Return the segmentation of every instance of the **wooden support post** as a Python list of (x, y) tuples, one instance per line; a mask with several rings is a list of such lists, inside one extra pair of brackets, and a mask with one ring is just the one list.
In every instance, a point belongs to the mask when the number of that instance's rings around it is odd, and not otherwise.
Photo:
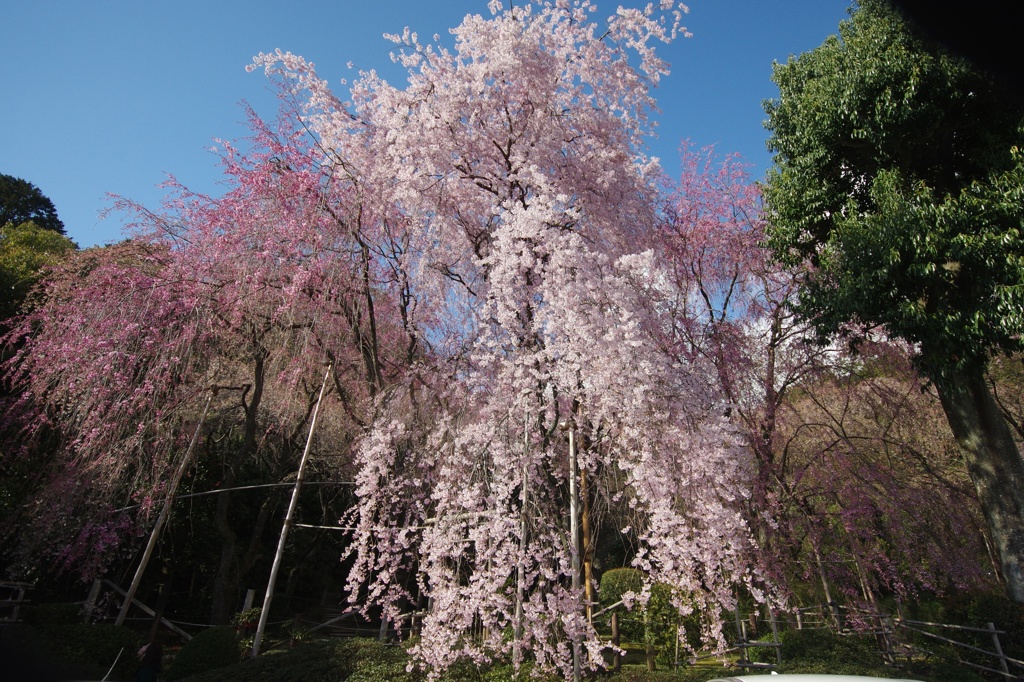
[(621, 669), (622, 654), (617, 650), (620, 645), (620, 637), (618, 616), (618, 612), (613, 612), (611, 616), (612, 643), (616, 650), (614, 655), (613, 668), (613, 673), (619, 673)]
[(128, 610), (133, 600), (160, 534), (169, 514), (178, 485), (192, 459), (192, 455), (199, 436), (215, 391), (211, 391), (207, 399), (195, 432), (168, 489), (162, 509), (148, 541), (141, 560), (130, 587), (125, 594), (123, 603), (114, 625), (122, 626)]
[(311, 449), (312, 441), (329, 378), (332, 370), (332, 365), (328, 365), (313, 414), (305, 448), (300, 461), (288, 509), (283, 523), (278, 545), (272, 566), (265, 597), (253, 643), (251, 654), (253, 658), (258, 656), (260, 646), (265, 630), (277, 577), (288, 533), (297, 504), (298, 496), (302, 482), (306, 463)]
[(774, 612), (770, 604), (766, 603), (765, 607), (768, 613), (772, 630), (773, 637), (773, 641), (776, 645), (774, 648), (776, 653), (777, 665), (782, 665), (781, 648), (779, 640), (777, 624)]
[[(131, 602), (142, 611), (150, 616), (159, 618), (161, 624), (174, 632), (180, 636), (186, 641), (190, 641), (192, 636), (161, 616), (158, 616), (155, 611), (134, 597)], [(111, 581), (105, 580), (102, 582), (118, 593), (124, 596), (127, 592)]]
[(157, 632), (163, 618), (163, 614), (170, 599), (172, 575), (168, 568), (164, 566), (163, 573), (163, 581), (159, 587), (155, 611), (149, 633), (148, 642), (152, 642), (156, 641)]
[(824, 590), (824, 595), (829, 606), (829, 613), (837, 632), (842, 631), (842, 626), (841, 617), (836, 604), (832, 596), (820, 553), (816, 545), (812, 543), (811, 547), (813, 551), (819, 576)]
[(735, 612), (735, 617), (737, 632), (737, 643), (740, 650), (740, 663), (743, 664), (750, 663), (747, 657), (746, 638), (746, 633), (743, 621), (741, 619), (739, 609), (739, 601), (737, 597), (737, 602)]
[(516, 597), (514, 623), (514, 659), (517, 666), (521, 660), (522, 655), (521, 648), (522, 644), (525, 592), (525, 561), (528, 514), (527, 515), (528, 492), (529, 424), (529, 412), (524, 410), (524, 427), (523, 454), (521, 490), (521, 507), (520, 524), (519, 553), (516, 571)]
[(675, 645), (674, 658), (674, 662), (673, 669), (678, 671), (679, 665), (679, 644), (682, 632), (682, 627), (677, 625), (676, 630)]
[(102, 582), (98, 579), (93, 581), (93, 583), (83, 609), (83, 623), (87, 624), (91, 621), (92, 615), (100, 594), (102, 586)]
[(643, 612), (645, 653), (647, 668), (649, 672), (656, 672), (656, 651), (653, 642), (653, 637), (652, 626), (650, 618), (650, 604), (648, 603)]
[(252, 608), (252, 604), (254, 600), (255, 593), (255, 589), (251, 588), (247, 590), (245, 598), (242, 609), (243, 612), (247, 611)]
[(588, 624), (593, 628), (593, 605), (595, 600), (592, 569), (594, 549), (592, 543), (590, 524), (590, 505), (587, 476), (585, 468), (580, 466), (580, 493), (582, 501), (582, 550), (584, 573), (584, 591), (586, 603), (585, 608)]
[[(569, 472), (568, 476), (570, 499), (570, 531), (571, 565), (572, 572), (571, 581), (573, 591), (578, 593), (580, 586), (580, 558), (579, 535), (579, 494), (577, 488), (577, 460), (574, 429), (574, 425), (563, 421), (561, 428), (568, 431), (569, 451)], [(582, 646), (579, 634), (572, 636), (573, 682), (579, 682), (581, 678), (581, 668)]]
[(1009, 670), (1006, 658), (1003, 652), (996, 628), (992, 622), (988, 622), (987, 626), (990, 631), (995, 651), (999, 659), (1000, 667), (1004, 675), (1008, 677), (1012, 677)]

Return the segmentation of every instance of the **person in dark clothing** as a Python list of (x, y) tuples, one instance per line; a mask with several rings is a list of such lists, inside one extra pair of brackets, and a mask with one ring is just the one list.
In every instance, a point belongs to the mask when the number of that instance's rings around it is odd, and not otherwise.
[(155, 642), (151, 642), (140, 649), (138, 653), (139, 665), (132, 682), (157, 682), (158, 676), (160, 671), (162, 655), (162, 648), (160, 644)]

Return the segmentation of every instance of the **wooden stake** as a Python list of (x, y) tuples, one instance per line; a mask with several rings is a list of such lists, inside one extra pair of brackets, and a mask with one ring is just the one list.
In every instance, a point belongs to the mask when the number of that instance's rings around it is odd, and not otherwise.
[(523, 632), (523, 615), (525, 595), (525, 561), (527, 522), (527, 513), (528, 493), (527, 489), (528, 477), (529, 431), (529, 412), (524, 410), (524, 429), (521, 504), (519, 555), (517, 566), (517, 582), (514, 627), (514, 648), (516, 652), (516, 661), (518, 665)]
[(253, 643), (251, 654), (253, 658), (257, 657), (265, 629), (278, 573), (289, 529), (296, 506), (303, 478), (305, 466), (308, 458), (323, 398), (333, 365), (328, 365), (313, 414), (305, 448), (300, 461), (295, 483), (289, 505), (283, 525), (273, 563), (265, 597)]
[[(570, 535), (572, 578), (572, 587), (574, 592), (578, 592), (580, 585), (580, 562), (579, 529), (578, 525), (579, 517), (579, 495), (577, 487), (577, 460), (574, 430), (574, 425), (564, 422), (562, 427), (568, 431), (569, 447), (569, 481), (570, 503)], [(572, 641), (573, 671), (573, 682), (578, 682), (581, 678), (581, 642), (578, 634), (573, 636)]]
[(593, 627), (593, 609), (594, 599), (592, 563), (594, 550), (592, 543), (590, 528), (590, 510), (588, 486), (586, 471), (584, 467), (580, 467), (580, 494), (582, 501), (582, 547), (584, 574), (585, 605), (587, 620), (590, 626)]
[(613, 667), (613, 672), (618, 674), (621, 670), (621, 664), (622, 656), (618, 649), (620, 645), (620, 635), (618, 617), (618, 612), (613, 612), (611, 616), (612, 643), (616, 650), (614, 654)]
[(133, 600), (160, 534), (168, 516), (179, 483), (191, 461), (193, 451), (197, 442), (211, 402), (216, 391), (212, 391), (208, 397), (195, 432), (169, 487), (162, 509), (145, 548), (142, 559), (133, 579), (132, 583), (127, 592), (114, 625), (122, 626)]

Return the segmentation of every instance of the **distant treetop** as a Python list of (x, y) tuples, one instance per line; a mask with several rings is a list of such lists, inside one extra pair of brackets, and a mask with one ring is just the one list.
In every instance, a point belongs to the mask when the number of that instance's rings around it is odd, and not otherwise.
[(25, 180), (0, 173), (0, 227), (9, 223), (15, 225), (32, 220), (37, 226), (65, 235), (64, 223), (59, 218), (51, 200), (47, 197), (33, 184)]

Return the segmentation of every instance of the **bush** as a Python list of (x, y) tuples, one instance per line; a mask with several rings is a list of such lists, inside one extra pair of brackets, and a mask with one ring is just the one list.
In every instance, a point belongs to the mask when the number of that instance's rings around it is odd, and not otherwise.
[(353, 640), (351, 646), (353, 650), (351, 659), (353, 671), (347, 679), (353, 682), (415, 682), (426, 677), (416, 672), (407, 672), (406, 667), (409, 661), (406, 651), (400, 646), (388, 646), (372, 640)]
[(233, 629), (226, 626), (218, 626), (202, 632), (186, 644), (174, 657), (166, 676), (166, 680), (176, 680), (207, 671), (218, 669), (238, 663), (241, 657), (241, 652), (238, 640)]
[[(320, 639), (291, 648), (266, 651), (255, 659), (245, 659), (236, 665), (193, 675), (186, 682), (335, 682), (339, 680), (372, 680), (377, 679), (399, 682), (415, 679), (404, 672), (408, 660), (403, 649), (379, 644), (373, 640), (355, 639)], [(351, 677), (361, 669), (362, 677)]]
[(615, 682), (704, 682), (716, 678), (729, 677), (738, 673), (734, 670), (728, 670), (722, 667), (703, 666), (685, 667), (675, 670), (668, 670), (651, 672), (637, 668), (632, 669), (624, 668), (620, 674), (609, 678)]
[(126, 627), (107, 624), (77, 624), (71, 625), (55, 626), (46, 633), (55, 643), (60, 656), (69, 660), (97, 667), (105, 673), (118, 659), (118, 670), (131, 669), (134, 664), (136, 653), (141, 645), (141, 639), (138, 633)]
[(80, 623), (82, 619), (80, 605), (76, 603), (50, 603), (46, 604), (34, 604), (21, 606), (23, 621), (27, 624), (44, 628), (57, 625), (68, 625)]
[[(782, 664), (777, 667), (776, 672), (795, 674), (832, 674), (865, 675), (884, 678), (907, 678), (931, 680), (935, 682), (981, 682), (984, 678), (968, 668), (959, 664), (956, 658), (941, 657), (922, 662), (914, 661), (902, 667), (885, 666), (873, 635), (837, 635), (827, 630), (805, 629), (780, 631), (779, 640), (782, 645)], [(774, 652), (771, 648), (757, 648), (747, 651), (755, 662), (775, 663)]]
[[(621, 600), (624, 594), (631, 591), (639, 594), (643, 586), (643, 575), (641, 571), (631, 568), (616, 568), (604, 572), (601, 577), (599, 589), (599, 601), (602, 608), (606, 608)], [(643, 642), (645, 629), (642, 616), (637, 609), (631, 612), (620, 611), (619, 624), (620, 633), (624, 641)]]
[[(651, 646), (658, 652), (658, 659), (665, 665), (673, 662), (678, 628), (682, 626), (689, 645), (697, 649), (700, 644), (700, 615), (695, 612), (685, 617), (681, 616), (678, 609), (672, 602), (672, 587), (663, 583), (656, 583), (651, 586), (649, 600), (645, 607), (635, 607), (631, 612), (621, 611), (619, 619), (622, 641)], [(621, 600), (623, 594), (629, 591), (639, 594), (643, 587), (643, 572), (632, 568), (617, 568), (605, 572), (601, 578), (599, 596), (601, 607), (607, 607)], [(605, 616), (605, 623), (610, 618)]]
[[(816, 661), (836, 665), (844, 664), (853, 661), (866, 665), (882, 664), (881, 655), (873, 637), (865, 635), (837, 635), (828, 630), (818, 629), (801, 629), (799, 630), (783, 630), (778, 634), (783, 662), (800, 661)], [(756, 662), (775, 663), (775, 651), (768, 647), (759, 647), (748, 650), (751, 660)]]
[[(337, 682), (343, 680), (350, 682), (421, 682), (426, 679), (426, 673), (406, 670), (410, 658), (403, 647), (381, 644), (371, 639), (320, 639), (291, 648), (266, 652), (255, 660), (246, 659), (237, 665), (188, 677), (187, 682)], [(459, 661), (440, 678), (440, 682), (505, 682), (516, 678), (509, 663), (499, 663), (479, 669), (467, 661)], [(521, 678), (543, 682), (554, 682), (555, 678), (540, 676), (532, 677), (528, 666), (521, 672)]]
[(139, 635), (129, 628), (110, 625), (56, 624), (50, 619), (47, 626), (35, 626), (18, 624), (5, 630), (1, 639), (5, 656), (14, 661), (22, 661), (41, 670), (52, 669), (60, 679), (98, 679), (104, 676), (117, 660), (113, 675), (113, 679), (130, 679), (135, 661), (135, 653), (141, 644)]

